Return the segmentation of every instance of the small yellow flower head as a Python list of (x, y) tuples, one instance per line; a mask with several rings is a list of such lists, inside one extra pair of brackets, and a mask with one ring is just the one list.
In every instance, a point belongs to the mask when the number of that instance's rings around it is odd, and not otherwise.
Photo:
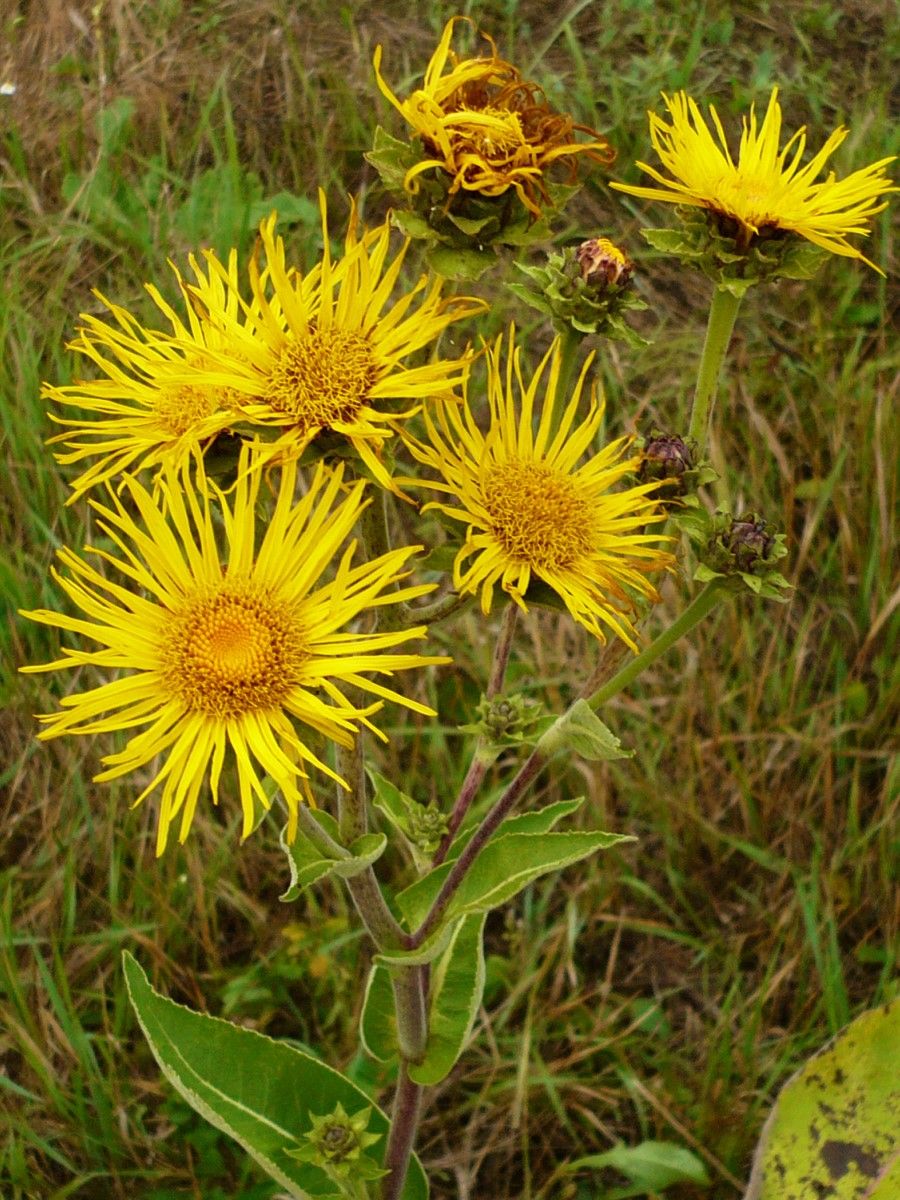
[[(225, 757), (233, 760), (246, 838), (271, 802), (258, 772), (275, 781), (287, 804), (289, 841), (296, 831), (298, 804), (311, 800), (306, 768), (312, 766), (338, 779), (308, 746), (297, 725), (346, 747), (386, 698), (430, 715), (431, 710), (368, 678), (369, 671), (386, 675), (442, 660), (392, 651), (403, 642), (424, 636), (424, 626), (397, 632), (356, 633), (355, 622), (364, 611), (424, 594), (432, 585), (396, 586), (408, 574), (404, 564), (419, 547), (403, 548), (357, 566), (351, 565), (355, 543), (344, 546), (365, 504), (362, 481), (346, 489), (341, 475), (320, 464), (305, 495), (295, 504), (296, 465), (284, 468), (270, 520), (260, 530), (255, 513), (264, 471), (253, 470), (245, 448), (232, 500), (213, 505), (201, 463), (195, 488), (187, 470), (180, 475), (168, 468), (160, 478), (158, 503), (136, 480), (126, 478), (124, 502), (114, 493), (108, 506), (92, 501), (99, 528), (121, 551), (91, 550), (125, 579), (118, 584), (68, 548), (59, 553), (68, 575), (53, 574), (84, 617), (42, 610), (23, 615), (93, 640), (99, 649), (64, 648), (60, 660), (22, 669), (31, 672), (92, 665), (115, 670), (113, 681), (65, 696), (60, 711), (41, 716), (43, 738), (141, 728), (121, 751), (105, 756), (98, 782), (149, 769), (153, 776), (134, 804), (161, 785), (157, 851), (162, 854), (174, 822), (184, 842), (203, 786), (208, 778), (215, 803)], [(375, 702), (359, 708), (342, 693), (341, 686), (371, 693)]]
[(731, 155), (721, 122), (713, 106), (709, 108), (717, 140), (695, 101), (683, 92), (663, 98), (671, 116), (669, 121), (649, 112), (651, 141), (668, 176), (644, 163), (637, 164), (661, 186), (651, 187), (613, 183), (611, 187), (643, 198), (704, 208), (719, 220), (721, 232), (734, 237), (743, 253), (755, 238), (764, 238), (778, 231), (792, 232), (835, 254), (856, 258), (875, 266), (847, 241), (848, 235), (868, 235), (871, 219), (887, 205), (879, 198), (897, 189), (883, 171), (894, 158), (885, 158), (838, 180), (832, 171), (824, 180), (816, 181), (826, 163), (849, 132), (840, 126), (804, 167), (801, 163), (806, 145), (805, 127), (799, 130), (780, 149), (782, 114), (774, 87), (763, 121), (758, 123), (754, 107), (744, 120), (737, 161)]
[[(461, 190), (486, 196), (500, 196), (512, 187), (534, 218), (541, 214), (541, 203), (549, 202), (544, 174), (555, 162), (565, 165), (574, 180), (580, 155), (606, 165), (613, 161), (614, 151), (605, 137), (551, 109), (538, 85), (524, 78), (516, 67), (498, 56), (495, 42), (486, 34), (490, 55), (462, 60), (449, 48), (456, 23), (467, 18), (450, 18), (425, 72), (422, 86), (401, 102), (380, 75), (382, 49), (377, 47), (374, 62), (378, 86), (422, 141), (426, 157), (406, 173), (405, 186), (409, 192), (416, 192), (418, 175), (436, 170), (450, 176), (450, 196)], [(590, 134), (590, 141), (575, 141), (576, 130)]]
[(582, 279), (591, 286), (604, 288), (608, 286), (623, 285), (630, 279), (635, 266), (627, 257), (611, 240), (602, 237), (588, 240), (579, 245), (576, 251), (576, 260), (580, 268)]
[[(251, 306), (243, 304), (235, 281), (212, 252), (205, 252), (207, 275), (198, 270), (198, 283), (189, 289), (210, 324), (221, 330), (226, 349), (215, 357), (214, 382), (236, 396), (243, 419), (282, 431), (271, 452), (298, 455), (321, 433), (332, 432), (349, 442), (382, 486), (394, 486), (379, 452), (401, 423), (419, 410), (417, 402), (460, 385), (469, 368), (469, 355), (435, 359), (410, 367), (403, 361), (429, 345), (450, 325), (484, 309), (484, 302), (468, 297), (441, 299), (442, 280), (426, 275), (391, 304), (408, 244), (389, 260), (390, 221), (359, 236), (356, 214), (353, 210), (341, 259), (331, 261), (325, 194), (320, 192), (324, 247), (322, 259), (306, 274), (286, 268), (284, 242), (275, 235), (275, 214), (260, 225), (260, 248), (266, 264), (262, 273), (254, 259), (250, 272)], [(413, 407), (402, 410), (393, 401), (414, 401)]]
[[(529, 382), (524, 379), (511, 328), (506, 368), (502, 364), (502, 336), (488, 351), (488, 397), (490, 416), (487, 430), (482, 432), (469, 405), (438, 404), (436, 424), (426, 411), (428, 444), (409, 442), (415, 458), (442, 476), (439, 482), (419, 481), (420, 486), (448, 494), (449, 499), (431, 504), (468, 527), (467, 538), (454, 563), (454, 585), (462, 592), (480, 592), (482, 612), (489, 613), (497, 584), (523, 609), (531, 581), (540, 580), (556, 591), (575, 620), (603, 641), (609, 629), (635, 650), (636, 633), (631, 618), (635, 595), (654, 601), (659, 597), (646, 576), (672, 566), (674, 558), (659, 547), (668, 540), (660, 533), (643, 532), (646, 525), (659, 517), (657, 481), (615, 490), (617, 485), (640, 466), (639, 456), (625, 457), (631, 438), (620, 438), (577, 465), (593, 444), (604, 413), (593, 394), (586, 417), (575, 424), (590, 357), (553, 433), (561, 361), (560, 338), (556, 339)], [(543, 400), (538, 403), (538, 391), (546, 374)]]

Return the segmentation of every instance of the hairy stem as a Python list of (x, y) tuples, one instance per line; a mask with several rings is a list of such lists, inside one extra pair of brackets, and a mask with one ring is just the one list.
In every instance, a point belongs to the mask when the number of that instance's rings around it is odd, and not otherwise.
[[(483, 754), (480, 739), (449, 818), (447, 830), (433, 859), (435, 866), (443, 862), (455, 836), (478, 791), (493, 757)], [(504, 611), (498, 638), (495, 648), (486, 693), (489, 699), (499, 694), (502, 690), (514, 636), (518, 612), (517, 606), (509, 601)]]
[(391, 1124), (384, 1162), (384, 1166), (390, 1173), (384, 1177), (382, 1184), (382, 1200), (399, 1200), (405, 1183), (420, 1113), (422, 1088), (409, 1079), (406, 1063), (402, 1063), (394, 1099)]
[(417, 949), (435, 929), (454, 894), (477, 856), (496, 829), (515, 806), (533, 780), (539, 773), (548, 759), (535, 748), (519, 770), (505, 791), (488, 813), (451, 868), (427, 915), (418, 929), (406, 939), (406, 948)]
[(723, 287), (717, 287), (713, 294), (687, 435), (697, 441), (702, 455), (706, 448), (709, 426), (715, 399), (720, 369), (730, 341), (741, 299)]
[[(403, 944), (407, 936), (387, 906), (371, 865), (361, 873), (346, 881), (355, 906), (367, 931), (379, 949), (395, 949)], [(306, 807), (301, 806), (298, 815), (299, 828), (308, 839), (329, 858), (351, 858), (348, 851), (333, 839), (318, 823)]]
[(634, 657), (610, 679), (586, 699), (591, 708), (597, 709), (629, 685), (649, 666), (674, 645), (677, 641), (691, 630), (711, 611), (722, 598), (730, 594), (716, 579), (707, 583), (681, 615), (642, 652)]

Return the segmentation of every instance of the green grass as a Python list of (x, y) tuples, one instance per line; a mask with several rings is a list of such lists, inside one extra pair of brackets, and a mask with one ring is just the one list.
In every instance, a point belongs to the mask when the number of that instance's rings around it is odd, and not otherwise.
[[(480, 1034), (453, 1075), (430, 1096), (420, 1142), (437, 1197), (593, 1198), (598, 1181), (566, 1182), (557, 1171), (567, 1160), (647, 1137), (680, 1142), (705, 1157), (714, 1184), (671, 1195), (735, 1197), (769, 1101), (797, 1064), (852, 1016), (895, 990), (897, 774), (890, 755), (898, 693), (893, 546), (896, 351), (889, 340), (889, 283), (859, 264), (833, 259), (814, 283), (761, 288), (744, 302), (714, 425), (715, 501), (764, 511), (789, 532), (794, 597), (784, 607), (741, 600), (719, 611), (604, 713), (636, 758), (596, 768), (575, 762), (541, 786), (541, 799), (585, 793), (591, 823), (635, 834), (638, 842), (539, 886), (489, 924), (489, 980)], [(55, 656), (55, 638), (14, 611), (60, 604), (49, 568), (59, 545), (82, 545), (91, 525), (85, 505), (65, 507), (66, 487), (43, 441), (52, 431), (38, 393), (40, 380), (68, 381), (77, 368), (63, 348), (80, 311), (99, 311), (93, 288), (149, 316), (144, 280), (170, 287), (166, 262), (202, 245), (251, 249), (254, 223), (276, 197), (301, 263), (317, 254), (316, 186), (325, 187), (335, 211), (350, 191), (372, 221), (388, 204), (364, 158), (377, 119), (398, 131), (369, 70), (374, 44), (385, 42), (385, 74), (402, 90), (420, 71), (450, 10), (444, 5), (336, 6), (265, 1), (167, 3), (36, 7), (3, 22), (5, 74), (19, 90), (0, 99), (2, 527), (2, 814), (6, 848), (0, 869), (0, 1194), (16, 1199), (272, 1196), (275, 1191), (161, 1082), (125, 1000), (118, 954), (131, 948), (173, 998), (311, 1045), (373, 1088), (390, 1085), (357, 1051), (354, 1022), (368, 955), (341, 894), (328, 890), (289, 909), (277, 903), (286, 876), (273, 821), (239, 851), (234, 812), (199, 814), (188, 847), (154, 860), (152, 807), (128, 811), (132, 787), (90, 784), (102, 748), (86, 739), (37, 745), (32, 714), (54, 706), (67, 679), (16, 675), (16, 666)], [(894, 69), (883, 49), (888, 5), (729, 5), (632, 0), (572, 5), (566, 18), (531, 0), (465, 4), (464, 9), (562, 105), (610, 134), (619, 151), (617, 177), (637, 180), (634, 159), (648, 157), (644, 110), (681, 85), (714, 100), (727, 121), (780, 82), (787, 126), (806, 123), (815, 146), (841, 121), (852, 129), (834, 164), (842, 172), (892, 153), (887, 103)], [(571, 207), (564, 238), (607, 232), (638, 255), (648, 352), (602, 346), (596, 371), (607, 392), (610, 433), (685, 413), (709, 298), (706, 282), (640, 246), (641, 206), (592, 180)], [(467, 765), (456, 725), (470, 718), (489, 662), (493, 626), (468, 612), (452, 633), (456, 664), (432, 685), (441, 716), (415, 750), (395, 736), (380, 768), (417, 796), (449, 800)], [(512, 680), (560, 703), (575, 696), (589, 647), (553, 613), (536, 613), (521, 626)], [(866, 252), (886, 268), (892, 227), (880, 217)], [(683, 586), (674, 581), (655, 623), (680, 611)], [(519, 311), (536, 349), (550, 332)]]

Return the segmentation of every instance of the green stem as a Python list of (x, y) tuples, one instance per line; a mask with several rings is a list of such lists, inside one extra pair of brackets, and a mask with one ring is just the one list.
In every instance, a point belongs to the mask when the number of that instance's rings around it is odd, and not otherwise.
[(633, 682), (643, 671), (660, 657), (683, 636), (691, 630), (714, 608), (721, 598), (730, 594), (716, 579), (705, 586), (675, 622), (661, 634), (642, 652), (633, 658), (600, 688), (586, 699), (591, 708), (597, 709)]
[(554, 406), (554, 415), (551, 433), (551, 439), (556, 433), (568, 399), (576, 369), (580, 350), (584, 335), (568, 325), (561, 335), (560, 350), (561, 357), (560, 372), (556, 392), (556, 402)]
[(723, 287), (717, 287), (713, 294), (687, 435), (697, 441), (702, 455), (706, 447), (709, 424), (715, 399), (717, 384), (721, 366), (730, 341), (741, 299)]
[[(360, 874), (346, 881), (356, 908), (367, 931), (379, 949), (395, 949), (403, 944), (407, 936), (389, 909), (379, 887), (373, 869), (369, 867)], [(298, 823), (303, 835), (329, 858), (350, 858), (349, 852), (327, 834), (304, 805), (298, 811)]]
[(432, 624), (444, 619), (463, 608), (475, 598), (475, 593), (462, 594), (451, 591), (430, 604), (418, 606), (406, 605), (400, 606), (403, 619), (403, 626), (417, 626), (421, 624)]

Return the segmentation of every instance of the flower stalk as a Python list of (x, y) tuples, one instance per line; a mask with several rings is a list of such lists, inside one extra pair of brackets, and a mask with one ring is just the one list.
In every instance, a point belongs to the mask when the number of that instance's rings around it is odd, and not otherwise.
[(591, 708), (596, 710), (628, 686), (648, 667), (665, 653), (679, 640), (704, 619), (727, 593), (717, 581), (712, 581), (703, 588), (675, 622), (661, 634), (642, 652), (634, 657), (603, 685), (586, 699)]
[(721, 366), (731, 338), (741, 298), (725, 287), (717, 287), (713, 295), (689, 423), (688, 438), (692, 438), (699, 444), (701, 456), (705, 450)]

